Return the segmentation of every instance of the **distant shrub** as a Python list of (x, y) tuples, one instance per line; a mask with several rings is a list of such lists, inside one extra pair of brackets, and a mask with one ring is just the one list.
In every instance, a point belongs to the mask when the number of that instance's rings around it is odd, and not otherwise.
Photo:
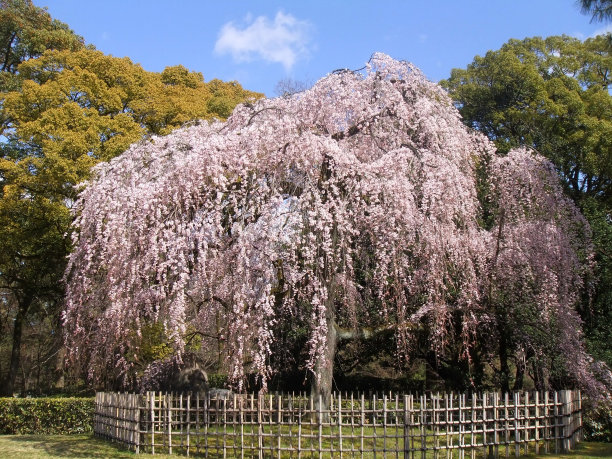
[(584, 436), (586, 441), (607, 442), (612, 442), (612, 403), (602, 403), (595, 407), (586, 407), (583, 418)]
[(223, 374), (209, 374), (208, 377), (208, 383), (209, 387), (214, 388), (228, 388), (228, 379), (227, 375)]
[(0, 434), (74, 434), (91, 432), (93, 424), (94, 404), (94, 398), (0, 398)]

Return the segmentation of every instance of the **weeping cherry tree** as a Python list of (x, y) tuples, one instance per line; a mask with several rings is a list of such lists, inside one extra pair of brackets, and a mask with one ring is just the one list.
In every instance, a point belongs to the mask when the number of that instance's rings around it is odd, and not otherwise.
[(589, 268), (589, 229), (583, 218), (563, 195), (550, 164), (531, 152), (519, 149), (499, 158), (486, 137), (465, 127), (447, 94), (412, 65), (375, 53), (364, 72), (336, 71), (301, 93), (238, 106), (226, 122), (204, 122), (134, 145), (118, 158), (97, 166), (76, 204), (74, 248), (66, 275), (67, 297), (64, 319), (70, 361), (86, 365), (93, 382), (111, 371), (129, 385), (133, 375), (133, 360), (144, 324), (161, 323), (178, 357), (184, 352), (187, 334), (208, 336), (214, 327), (223, 343), (231, 380), (240, 389), (247, 373), (257, 373), (264, 389), (272, 371), (270, 357), (276, 325), (296, 316), (308, 323), (308, 357), (303, 366), (312, 374), (312, 393), (329, 400), (339, 327), (394, 331), (399, 359), (412, 358), (416, 334), (426, 332), (431, 350), (442, 357), (452, 345), (468, 363), (478, 340), (487, 335), (506, 356), (503, 366), (518, 348), (548, 355), (543, 344), (519, 333), (507, 333), (519, 304), (530, 308), (536, 321), (553, 334), (569, 375), (587, 385), (592, 383), (574, 308)]

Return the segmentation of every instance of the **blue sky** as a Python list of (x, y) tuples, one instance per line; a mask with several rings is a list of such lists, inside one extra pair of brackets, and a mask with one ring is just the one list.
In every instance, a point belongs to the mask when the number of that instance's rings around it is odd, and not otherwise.
[(151, 71), (160, 71), (167, 66), (180, 64), (204, 74), (205, 79), (237, 80), (246, 88), (274, 96), (274, 88), (279, 80), (287, 78), (311, 83), (337, 68), (361, 68), (373, 52), (382, 51), (395, 58), (411, 61), (422, 70), (429, 79), (436, 81), (448, 77), (452, 68), (466, 66), (477, 55), (484, 55), (487, 50), (497, 49), (510, 38), (567, 34), (583, 39), (605, 30), (605, 25), (590, 22), (590, 18), (581, 14), (575, 0), (443, 0), (428, 2), (413, 0), (344, 1), (336, 0), (267, 1), (247, 0), (206, 1), (190, 0), (33, 0), (37, 6), (47, 6), (51, 15), (64, 22), (103, 52), (120, 57), (126, 56)]

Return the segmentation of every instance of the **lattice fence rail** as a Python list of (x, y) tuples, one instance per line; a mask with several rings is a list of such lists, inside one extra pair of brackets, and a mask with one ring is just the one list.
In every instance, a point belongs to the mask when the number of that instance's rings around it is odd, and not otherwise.
[(333, 395), (328, 407), (324, 409), (322, 402), (302, 394), (183, 394), (152, 392), (144, 394), (112, 393), (97, 393), (94, 421), (94, 434), (121, 443), (137, 452), (180, 454), (205, 457), (310, 458), (356, 457), (361, 458), (407, 457), (414, 458), (476, 458), (527, 454), (531, 448), (534, 453), (568, 451), (582, 437), (581, 396), (579, 391), (564, 390), (559, 392), (454, 394), (381, 394), (373, 395), (342, 393)]

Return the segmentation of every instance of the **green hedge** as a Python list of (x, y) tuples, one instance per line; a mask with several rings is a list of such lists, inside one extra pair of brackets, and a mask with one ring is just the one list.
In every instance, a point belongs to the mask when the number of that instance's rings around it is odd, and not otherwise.
[(0, 434), (71, 434), (92, 432), (94, 404), (94, 398), (0, 398)]

